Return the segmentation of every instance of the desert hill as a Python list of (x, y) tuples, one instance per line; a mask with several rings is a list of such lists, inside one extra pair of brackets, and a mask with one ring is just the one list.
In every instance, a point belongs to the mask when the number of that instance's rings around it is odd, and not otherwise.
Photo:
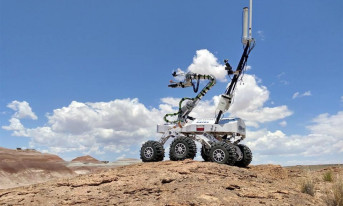
[[(247, 168), (240, 168), (208, 162), (202, 162), (189, 160), (175, 162), (167, 161), (152, 163), (142, 163), (114, 168), (96, 173), (65, 179), (61, 179), (29, 186), (0, 190), (0, 204), (27, 205), (142, 205), (324, 205), (324, 198), (327, 188), (332, 184), (322, 180), (322, 176), (329, 168), (312, 171), (307, 171), (297, 168), (285, 168), (275, 165), (260, 165)], [(315, 184), (315, 195), (311, 196), (300, 191), (300, 185), (306, 178), (311, 178)], [(343, 173), (343, 168), (330, 168), (334, 176)]]
[(101, 164), (102, 162), (89, 155), (84, 156), (78, 157), (72, 160), (71, 162), (77, 162), (88, 163)]
[(33, 183), (43, 182), (51, 179), (71, 176), (74, 175), (72, 170), (65, 166), (65, 161), (56, 155), (42, 153), (35, 150), (20, 150), (22, 149), (14, 150), (0, 147), (0, 189), (32, 184)]

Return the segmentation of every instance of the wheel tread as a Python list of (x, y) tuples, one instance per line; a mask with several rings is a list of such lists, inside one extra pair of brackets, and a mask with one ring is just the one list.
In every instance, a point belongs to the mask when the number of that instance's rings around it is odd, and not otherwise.
[[(142, 145), (140, 154), (140, 158), (141, 158), (143, 162), (153, 162), (162, 161), (164, 159), (165, 153), (163, 146), (160, 142), (156, 141), (149, 140)], [(146, 159), (143, 155), (143, 148), (145, 148), (146, 147), (151, 147), (153, 148), (155, 153), (157, 154), (151, 159)]]
[(243, 154), (243, 159), (235, 164), (238, 166), (241, 167), (247, 167), (251, 162), (253, 157), (252, 154), (251, 150), (246, 145), (240, 144), (238, 146), (241, 150), (241, 151)]
[[(170, 160), (174, 161), (178, 161), (186, 159), (194, 159), (195, 155), (196, 157), (197, 148), (196, 150), (196, 145), (194, 141), (188, 137), (178, 137), (174, 139), (170, 147), (171, 148), (169, 152), (169, 154)], [(175, 147), (177, 143), (178, 143), (181, 142), (187, 144), (186, 147), (188, 146), (189, 151), (188, 152), (186, 156), (182, 158), (178, 157), (177, 156), (172, 148), (174, 148)]]
[[(236, 158), (236, 153), (235, 148), (231, 145), (227, 143), (223, 142), (216, 142), (214, 143), (213, 143), (211, 148), (210, 155), (211, 161), (214, 161), (213, 157), (211, 156), (213, 151), (216, 149), (214, 148), (221, 148), (225, 150), (226, 150), (227, 154), (226, 154), (227, 156), (225, 162), (222, 162), (223, 164), (227, 164), (233, 166), (235, 164)], [(220, 162), (216, 162), (219, 163), (221, 163)]]

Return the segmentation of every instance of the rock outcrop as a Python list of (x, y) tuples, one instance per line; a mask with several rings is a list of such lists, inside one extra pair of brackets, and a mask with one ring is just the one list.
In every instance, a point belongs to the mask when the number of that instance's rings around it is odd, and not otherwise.
[[(142, 163), (110, 169), (97, 173), (82, 175), (72, 178), (61, 179), (30, 186), (4, 190), (0, 190), (0, 204), (27, 205), (324, 205), (323, 197), (326, 183), (321, 178), (324, 171), (306, 171), (294, 168), (287, 169), (277, 165), (260, 165), (247, 168), (240, 168), (208, 162), (202, 162), (189, 160), (175, 162), (169, 161), (150, 163)], [(308, 177), (314, 178), (317, 182), (315, 187), (316, 192), (314, 197), (300, 191), (301, 182)], [(342, 173), (342, 168), (335, 168), (334, 175)]]

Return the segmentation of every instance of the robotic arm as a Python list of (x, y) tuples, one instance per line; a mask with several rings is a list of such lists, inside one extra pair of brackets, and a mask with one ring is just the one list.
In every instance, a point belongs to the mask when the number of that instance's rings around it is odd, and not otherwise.
[[(197, 92), (199, 85), (199, 84), (201, 77), (195, 73), (189, 72), (186, 74), (182, 73), (178, 73), (174, 72), (172, 73), (173, 77), (181, 76), (185, 76), (184, 81), (178, 82), (174, 82), (171, 80), (169, 85), (168, 86), (168, 87), (175, 88), (181, 87), (182, 88), (193, 86), (193, 91), (196, 92)], [(197, 80), (197, 84), (195, 87), (195, 83), (194, 85), (193, 80)]]
[[(165, 122), (170, 123), (185, 123), (187, 119), (193, 120), (195, 119), (189, 116), (189, 115), (191, 111), (195, 108), (197, 104), (201, 99), (208, 91), (212, 87), (214, 86), (216, 82), (215, 78), (211, 75), (203, 75), (190, 72), (184, 75), (186, 76), (185, 77), (184, 81), (179, 82), (175, 82), (171, 81), (168, 87), (175, 88), (181, 87), (182, 88), (193, 86), (193, 91), (196, 92), (198, 91), (199, 85), (200, 80), (205, 80), (205, 79), (209, 80), (209, 82), (198, 94), (195, 98), (188, 98), (186, 97), (181, 99), (179, 103), (179, 111), (176, 113), (166, 114), (164, 117)], [(170, 116), (177, 116), (177, 120), (173, 121), (167, 120), (169, 119), (166, 118)], [(184, 74), (177, 74), (175, 71), (172, 75), (173, 75), (174, 77), (179, 76)], [(186, 100), (188, 100), (184, 106), (182, 106), (182, 103)], [(193, 82), (193, 80), (197, 80), (196, 86)]]

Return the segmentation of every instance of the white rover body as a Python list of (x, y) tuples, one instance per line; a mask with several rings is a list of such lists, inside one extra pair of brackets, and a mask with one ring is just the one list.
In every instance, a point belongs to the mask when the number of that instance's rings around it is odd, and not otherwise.
[[(210, 134), (214, 136), (219, 135), (223, 135), (227, 134), (231, 136), (235, 136), (239, 137), (243, 140), (245, 137), (245, 124), (243, 120), (239, 118), (224, 118), (220, 120), (218, 124), (215, 124), (215, 119), (213, 118), (206, 118), (204, 119), (196, 119), (186, 126), (185, 126), (180, 129), (180, 133), (182, 133), (186, 135), (196, 134), (197, 135), (202, 135), (204, 132)], [(160, 133), (164, 134), (165, 132), (170, 130), (171, 128), (175, 126), (176, 125), (170, 124), (164, 124), (162, 125), (157, 125), (157, 132)]]
[[(168, 86), (174, 88), (180, 88), (193, 87), (194, 92), (198, 91), (199, 84), (200, 80), (207, 80), (210, 82), (193, 98), (182, 98), (179, 104), (179, 110), (175, 113), (165, 115), (164, 119), (166, 123), (161, 125), (157, 125), (157, 132), (162, 134), (160, 141), (148, 141), (143, 144), (140, 153), (141, 158), (143, 162), (149, 162), (162, 161), (164, 157), (164, 150), (163, 146), (169, 138), (175, 138), (170, 146), (170, 150), (169, 154), (170, 160), (175, 161), (194, 158), (197, 151), (195, 141), (202, 143), (201, 155), (205, 161), (211, 161), (223, 164), (233, 165), (242, 167), (246, 167), (252, 162), (252, 154), (250, 149), (246, 146), (239, 143), (246, 138), (246, 129), (244, 121), (239, 118), (222, 118), (224, 113), (228, 110), (232, 102), (234, 91), (237, 83), (245, 68), (249, 54), (255, 45), (255, 41), (251, 36), (251, 14), (252, 0), (250, 0), (250, 24), (248, 30), (248, 7), (243, 8), (243, 35), (242, 42), (244, 46), (244, 51), (235, 72), (226, 59), (224, 62), (229, 76), (233, 76), (229, 86), (221, 97), (217, 109), (218, 113), (216, 118), (206, 119), (198, 119), (188, 116), (202, 98), (216, 83), (215, 77), (209, 75), (197, 74), (190, 72), (186, 74), (173, 72), (173, 76), (184, 76), (184, 80), (180, 82), (172, 82)], [(175, 120), (169, 120), (168, 117), (174, 117)], [(194, 79), (197, 83), (193, 83)]]

